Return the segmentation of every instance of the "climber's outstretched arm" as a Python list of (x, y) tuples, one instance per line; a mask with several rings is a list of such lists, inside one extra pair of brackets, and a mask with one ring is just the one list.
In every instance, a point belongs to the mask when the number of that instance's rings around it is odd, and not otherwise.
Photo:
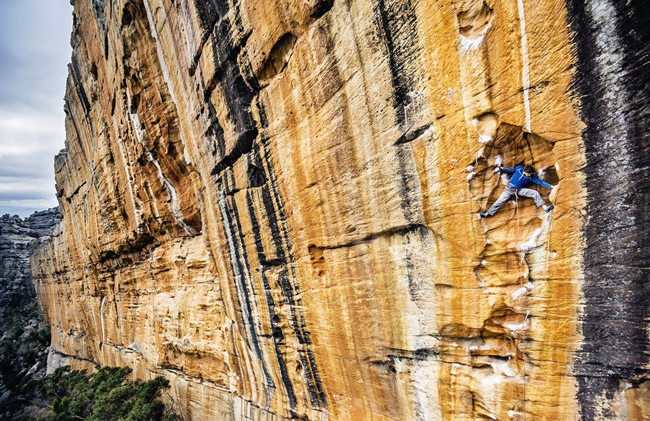
[(531, 177), (531, 181), (537, 184), (550, 189), (554, 187), (553, 186), (541, 180), (536, 176), (535, 175)]
[(507, 168), (503, 167), (500, 167), (501, 171), (505, 172), (506, 173), (514, 173), (515, 169), (514, 168), (512, 169)]

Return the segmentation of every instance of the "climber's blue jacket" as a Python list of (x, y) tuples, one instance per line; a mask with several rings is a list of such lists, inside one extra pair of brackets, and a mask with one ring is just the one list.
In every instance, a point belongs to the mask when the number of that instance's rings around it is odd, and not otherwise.
[(528, 177), (524, 175), (524, 170), (523, 166), (519, 165), (512, 169), (505, 168), (501, 168), (503, 172), (508, 173), (514, 173), (509, 182), (509, 187), (515, 190), (523, 188), (527, 183), (532, 182), (547, 188), (552, 188), (551, 185), (541, 180), (535, 175)]

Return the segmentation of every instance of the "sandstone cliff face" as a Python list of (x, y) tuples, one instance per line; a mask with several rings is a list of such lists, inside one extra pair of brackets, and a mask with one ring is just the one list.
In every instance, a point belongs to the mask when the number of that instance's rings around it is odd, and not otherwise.
[[(64, 218), (55, 235), (36, 255), (35, 281), (41, 305), (52, 324), (53, 347), (79, 367), (95, 364), (130, 365), (142, 379), (162, 373), (172, 381), (174, 395), (187, 419), (315, 419), (346, 420), (581, 419), (644, 419), (649, 416), (648, 350), (648, 146), (645, 121), (648, 113), (648, 18), (640, 2), (560, 0), (456, 1), (380, 0), (95, 0), (75, 2), (72, 56), (66, 98), (67, 149), (55, 159), (58, 193)], [(508, 203), (491, 219), (476, 218), (502, 193), (506, 179), (494, 171), (499, 162), (509, 168), (522, 163), (534, 164), (541, 178), (559, 188), (538, 190), (556, 209), (547, 215), (526, 198)]]

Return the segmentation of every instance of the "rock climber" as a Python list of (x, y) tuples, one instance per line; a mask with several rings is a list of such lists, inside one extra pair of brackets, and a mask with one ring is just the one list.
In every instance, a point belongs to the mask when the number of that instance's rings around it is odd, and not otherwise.
[(535, 174), (535, 169), (530, 165), (519, 165), (512, 169), (497, 166), (496, 171), (502, 171), (505, 173), (513, 174), (505, 190), (487, 212), (479, 214), (480, 218), (486, 218), (495, 214), (502, 205), (514, 195), (533, 198), (538, 208), (543, 206), (545, 213), (549, 212), (555, 207), (552, 205), (546, 205), (540, 194), (535, 190), (524, 188), (530, 181), (547, 188), (551, 189), (555, 187), (539, 179)]

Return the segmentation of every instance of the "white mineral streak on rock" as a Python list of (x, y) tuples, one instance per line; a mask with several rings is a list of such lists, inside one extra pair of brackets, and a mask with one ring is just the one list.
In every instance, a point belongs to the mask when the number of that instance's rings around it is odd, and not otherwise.
[(478, 141), (483, 144), (489, 143), (489, 142), (493, 140), (493, 137), (489, 135), (485, 134), (480, 134), (478, 138)]
[(528, 47), (526, 28), (525, 14), (523, 0), (518, 0), (518, 7), (521, 32), (522, 67), (522, 74), (523, 96), (525, 112), (525, 120), (524, 129), (529, 132), (531, 131), (531, 116), (529, 98), (530, 81)]
[[(123, 164), (127, 179), (129, 181), (127, 190), (129, 195), (129, 197), (134, 214), (135, 222), (138, 232), (140, 231), (141, 217), (142, 212), (136, 205), (132, 188), (134, 184), (133, 179), (131, 173), (130, 163), (130, 159), (127, 158), (128, 154), (125, 150), (122, 138), (118, 138), (117, 142), (120, 155)], [(153, 193), (150, 197), (153, 199), (154, 198)]]
[(513, 334), (520, 330), (527, 328), (528, 324), (528, 319), (530, 315), (530, 311), (526, 310), (526, 315), (524, 319), (521, 323), (512, 324), (505, 324), (504, 327), (508, 328)]
[[(181, 31), (185, 37), (186, 42), (185, 43), (186, 53), (187, 57), (192, 57), (194, 53), (192, 52), (199, 49), (201, 40), (196, 37), (194, 31), (190, 30)], [(179, 9), (179, 14), (185, 28), (192, 28), (192, 11), (189, 2), (185, 2), (181, 2)]]
[(435, 373), (439, 370), (439, 366), (436, 362), (415, 360), (413, 368), (411, 370), (411, 375), (413, 379), (413, 384), (416, 396), (415, 407), (419, 409), (419, 413), (433, 419), (442, 419), (441, 406), (438, 400), (439, 393), (438, 390), (438, 382)]
[(184, 230), (188, 235), (192, 235), (196, 234), (195, 230), (187, 225), (182, 218), (179, 207), (178, 202), (178, 196), (177, 192), (175, 188), (163, 174), (162, 169), (160, 165), (153, 155), (148, 151), (145, 152), (149, 161), (153, 163), (156, 168), (157, 168), (159, 177), (169, 192), (171, 197), (171, 206), (172, 212), (177, 222)]
[(491, 20), (485, 27), (481, 33), (479, 37), (472, 39), (466, 37), (460, 34), (460, 43), (459, 48), (462, 53), (468, 53), (479, 48), (485, 38), (485, 36), (490, 27), (492, 23)]
[(467, 176), (467, 180), (470, 181), (476, 174), (476, 172), (474, 172), (475, 167), (473, 165), (469, 165), (466, 170), (469, 174)]
[(503, 325), (507, 328), (513, 333), (514, 333), (525, 328), (526, 328), (526, 321), (523, 322), (518, 324), (509, 324)]
[[(136, 135), (138, 141), (147, 151), (148, 149), (144, 142), (144, 137), (145, 131), (142, 127), (140, 123), (139, 118), (136, 112), (130, 112), (130, 116)], [(131, 105), (132, 103), (129, 91), (127, 89), (127, 97), (130, 111), (132, 109)]]
[[(177, 110), (179, 110), (178, 102), (174, 90), (174, 86), (171, 82), (170, 76), (164, 53), (151, 9), (148, 1), (144, 1), (144, 5), (146, 10), (151, 34), (155, 41), (158, 58), (161, 67), (163, 79), (168, 88), (168, 91)], [(179, 130), (180, 139), (183, 146), (183, 154), (186, 164), (191, 165), (192, 164), (183, 135), (182, 124), (181, 125), (181, 130)], [(163, 14), (162, 22), (167, 23), (167, 18), (165, 15), (164, 8), (159, 8), (158, 11)], [(172, 59), (174, 63), (178, 62), (175, 52), (172, 48)], [(177, 71), (178, 73), (178, 66), (172, 66)], [(180, 80), (180, 79), (177, 73), (177, 79)]]
[[(189, 235), (195, 235), (196, 231), (185, 223), (181, 215), (178, 203), (178, 195), (176, 189), (169, 181), (164, 174), (160, 165), (145, 143), (144, 134), (145, 136), (145, 130), (141, 128), (137, 113), (131, 112), (130, 116), (135, 129), (138, 141), (143, 147), (148, 160), (157, 168), (159, 177), (163, 184), (170, 194), (171, 200), (171, 209), (176, 221), (184, 230)], [(131, 99), (127, 92), (130, 107)]]
[(529, 239), (523, 243), (520, 244), (519, 249), (523, 251), (528, 251), (533, 248), (536, 247), (537, 243), (536, 244), (537, 239), (542, 231), (540, 227), (533, 232), (533, 233)]
[(103, 296), (101, 301), (100, 310), (100, 316), (102, 332), (102, 343), (105, 343), (105, 333), (104, 316), (103, 311), (106, 300), (106, 296)]
[(491, 364), (496, 373), (483, 377), (480, 381), (481, 385), (487, 390), (492, 390), (498, 385), (502, 383), (504, 379), (501, 371), (497, 372), (498, 364), (496, 369), (494, 363)]
[(148, 189), (149, 197), (151, 198), (150, 202), (152, 203), (155, 217), (156, 217), (156, 220), (160, 222), (161, 220), (159, 212), (157, 205), (157, 201), (155, 200), (155, 196), (151, 187), (150, 183), (147, 182), (146, 185), (147, 191)]
[(519, 245), (519, 249), (524, 252), (529, 251), (534, 248), (537, 247), (539, 238), (545, 236), (549, 229), (552, 215), (550, 213), (546, 213), (543, 218), (543, 222), (541, 226), (535, 230), (531, 236), (524, 242)]
[[(219, 193), (218, 203), (222, 218), (225, 222), (223, 226), (230, 252), (227, 253), (231, 261), (235, 283), (239, 284), (236, 291), (240, 305), (240, 310), (243, 316), (242, 318), (243, 322), (246, 326), (244, 330), (247, 334), (251, 335), (255, 332), (256, 327), (248, 322), (253, 318), (247, 305), (249, 301), (243, 292), (249, 288), (245, 283), (245, 274), (238, 271), (238, 268), (242, 265), (238, 262), (234, 251), (236, 247), (234, 240), (234, 235), (231, 230), (231, 224), (227, 222), (231, 218), (226, 207), (226, 198), (222, 189)], [(243, 348), (250, 348), (252, 353), (256, 354), (255, 356), (264, 365), (264, 359), (261, 351), (250, 345), (256, 343), (256, 338), (250, 337), (248, 343), (243, 343)], [(265, 381), (264, 379), (266, 398), (266, 407), (270, 405), (270, 387), (272, 382), (265, 370)], [(250, 364), (247, 358), (243, 358), (246, 362), (249, 373), (249, 378), (251, 381), (251, 389), (255, 390), (254, 380), (256, 377)]]
[(511, 294), (511, 299), (516, 300), (523, 295), (531, 291), (533, 286), (534, 285), (530, 282), (529, 281), (526, 285), (518, 289)]

